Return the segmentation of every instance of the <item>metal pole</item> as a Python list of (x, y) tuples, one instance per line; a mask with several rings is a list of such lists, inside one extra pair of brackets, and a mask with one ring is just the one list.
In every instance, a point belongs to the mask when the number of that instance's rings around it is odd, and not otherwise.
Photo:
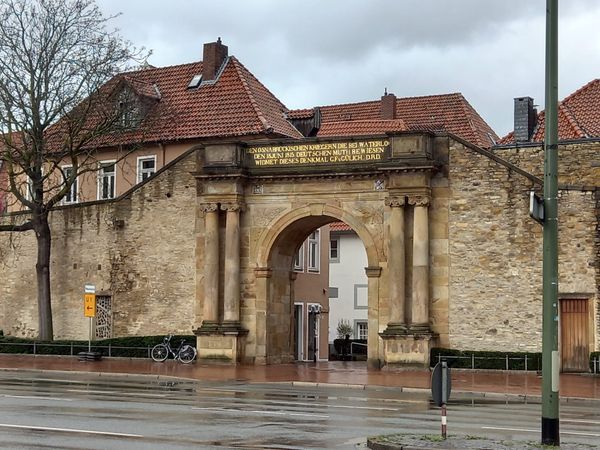
[(558, 0), (546, 0), (546, 63), (545, 92), (544, 191), (543, 256), (543, 312), (542, 335), (542, 418), (541, 423), (542, 445), (560, 446), (559, 425), (559, 362), (558, 339), (558, 178), (558, 121), (557, 117), (558, 91), (558, 49)]
[(447, 436), (447, 411), (446, 404), (448, 400), (448, 390), (447, 365), (446, 361), (442, 361), (442, 408), (441, 426), (442, 438), (445, 440)]
[(91, 349), (92, 331), (92, 317), (90, 317), (89, 324), (89, 334), (88, 349), (88, 353), (91, 353)]

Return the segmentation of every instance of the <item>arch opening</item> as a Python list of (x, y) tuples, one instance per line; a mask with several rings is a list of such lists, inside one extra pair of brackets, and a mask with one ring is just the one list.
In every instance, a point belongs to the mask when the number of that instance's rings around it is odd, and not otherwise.
[[(271, 272), (268, 284), (266, 304), (266, 363), (283, 363), (295, 361), (313, 361), (367, 359), (366, 348), (378, 346), (378, 323), (376, 315), (377, 289), (370, 288), (365, 269), (373, 264), (369, 260), (369, 249), (357, 230), (338, 217), (328, 214), (308, 215), (288, 221), (272, 239), (265, 263)], [(344, 267), (351, 267), (356, 277), (350, 284), (347, 276), (332, 282), (331, 273), (332, 251), (340, 264), (340, 232), (334, 231), (337, 248), (332, 248), (331, 229), (332, 223), (343, 230), (353, 254), (346, 254)], [(352, 329), (348, 341), (343, 338), (338, 341), (337, 326), (341, 320)], [(378, 254), (372, 246), (371, 258)], [(375, 327), (375, 334), (369, 332), (370, 325)], [(368, 334), (376, 342), (369, 342)], [(344, 284), (339, 287), (332, 284)], [(338, 276), (341, 271), (336, 269)]]

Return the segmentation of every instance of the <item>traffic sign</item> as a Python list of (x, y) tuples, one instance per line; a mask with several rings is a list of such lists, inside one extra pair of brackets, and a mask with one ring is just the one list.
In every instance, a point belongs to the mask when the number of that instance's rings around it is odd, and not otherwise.
[(441, 406), (446, 404), (450, 396), (451, 388), (451, 382), (450, 369), (447, 365), (447, 361), (442, 361), (435, 365), (432, 375), (431, 386), (433, 401), (436, 406)]
[(93, 293), (88, 293), (84, 294), (84, 316), (87, 317), (95, 317), (96, 315), (96, 295)]

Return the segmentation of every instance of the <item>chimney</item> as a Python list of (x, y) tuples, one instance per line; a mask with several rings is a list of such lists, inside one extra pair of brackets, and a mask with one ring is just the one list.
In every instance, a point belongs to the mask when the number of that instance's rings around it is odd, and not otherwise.
[(533, 98), (529, 97), (514, 98), (514, 137), (516, 142), (527, 142), (531, 139), (537, 120), (537, 112), (533, 104)]
[(220, 36), (216, 42), (204, 44), (203, 51), (202, 81), (206, 81), (215, 80), (217, 74), (221, 66), (228, 56), (228, 47), (221, 43), (221, 39)]
[(382, 119), (396, 119), (396, 96), (393, 94), (388, 94), (386, 89), (384, 94), (381, 98), (381, 108), (380, 113)]

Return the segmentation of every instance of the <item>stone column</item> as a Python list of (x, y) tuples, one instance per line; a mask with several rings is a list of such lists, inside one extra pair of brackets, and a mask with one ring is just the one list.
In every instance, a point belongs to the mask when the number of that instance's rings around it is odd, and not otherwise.
[(366, 267), (365, 270), (368, 281), (368, 329), (367, 366), (372, 369), (381, 369), (384, 359), (383, 349), (380, 348), (379, 343), (379, 281), (381, 274), (381, 267)]
[(409, 203), (414, 206), (413, 245), (412, 282), (411, 323), (410, 327), (411, 331), (420, 332), (429, 332), (429, 235), (428, 208), (430, 201), (429, 197), (425, 196), (409, 197)]
[(392, 197), (385, 200), (387, 205), (391, 207), (389, 229), (388, 268), (389, 292), (389, 321), (386, 333), (393, 332), (401, 332), (406, 330), (405, 301), (405, 268), (404, 213), (405, 197)]
[(240, 223), (239, 215), (241, 208), (240, 203), (225, 203), (220, 206), (226, 213), (225, 248), (224, 275), (224, 325), (229, 326), (239, 327), (240, 315)]
[(218, 324), (219, 280), (219, 216), (218, 205), (215, 203), (208, 203), (200, 205), (205, 214), (205, 241), (204, 264), (204, 285), (205, 297), (203, 311), (203, 319), (202, 328), (216, 328)]

